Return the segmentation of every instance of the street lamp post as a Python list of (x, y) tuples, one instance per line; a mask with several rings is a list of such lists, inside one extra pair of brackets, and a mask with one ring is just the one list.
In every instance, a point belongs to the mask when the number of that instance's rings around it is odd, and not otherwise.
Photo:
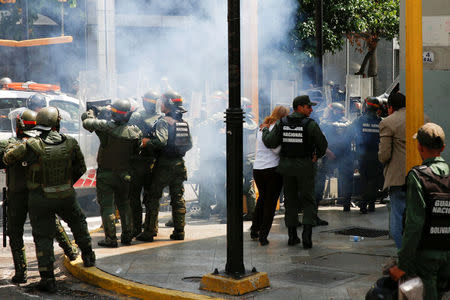
[(225, 272), (229, 275), (239, 277), (239, 275), (245, 274), (245, 270), (243, 262), (243, 222), (242, 213), (243, 205), (242, 201), (243, 189), (243, 184), (242, 180), (243, 172), (243, 112), (240, 101), (241, 95), (241, 72), (240, 49), (240, 0), (228, 0), (228, 72), (229, 94), (229, 106), (226, 112), (226, 139), (227, 161), (227, 262), (225, 268)]

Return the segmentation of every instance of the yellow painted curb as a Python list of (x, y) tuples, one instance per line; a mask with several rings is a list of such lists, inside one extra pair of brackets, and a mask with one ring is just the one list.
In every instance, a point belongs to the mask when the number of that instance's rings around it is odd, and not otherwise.
[(200, 285), (200, 289), (221, 293), (232, 295), (241, 295), (261, 289), (271, 286), (266, 272), (259, 272), (240, 279), (235, 279), (220, 275), (208, 274), (203, 276)]
[(90, 267), (88, 268), (84, 267), (81, 259), (79, 256), (76, 261), (71, 261), (66, 257), (64, 257), (64, 265), (69, 272), (74, 276), (79, 279), (90, 284), (112, 291), (122, 294), (142, 299), (157, 299), (164, 300), (168, 299), (172, 300), (179, 299), (193, 300), (200, 299), (222, 299), (198, 294), (167, 289), (150, 286), (123, 279), (104, 272), (95, 267)]

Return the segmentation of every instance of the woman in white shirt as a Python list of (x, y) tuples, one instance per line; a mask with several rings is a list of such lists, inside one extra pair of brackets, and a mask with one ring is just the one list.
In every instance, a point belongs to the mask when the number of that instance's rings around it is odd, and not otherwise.
[[(267, 237), (270, 231), (272, 224), (278, 199), (282, 188), (282, 176), (276, 172), (279, 161), (279, 154), (281, 146), (274, 149), (267, 148), (262, 141), (262, 132), (258, 130), (257, 137), (257, 147), (255, 159), (253, 167), (253, 177), (259, 193), (252, 222), (251, 230), (250, 234), (252, 239), (258, 239), (262, 246), (269, 244)], [(263, 123), (269, 125), (270, 131), (278, 120), (289, 114), (289, 109), (284, 106), (276, 106), (273, 110), (270, 116), (266, 117)]]

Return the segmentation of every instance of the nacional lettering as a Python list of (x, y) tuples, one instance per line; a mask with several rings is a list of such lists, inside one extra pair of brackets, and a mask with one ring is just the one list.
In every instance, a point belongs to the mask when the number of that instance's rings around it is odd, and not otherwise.
[(430, 227), (430, 234), (450, 234), (450, 227)]
[(302, 133), (300, 132), (283, 132), (283, 136), (288, 137), (302, 137)]
[(187, 132), (188, 130), (188, 128), (186, 127), (182, 128), (178, 127), (177, 126), (176, 131)]

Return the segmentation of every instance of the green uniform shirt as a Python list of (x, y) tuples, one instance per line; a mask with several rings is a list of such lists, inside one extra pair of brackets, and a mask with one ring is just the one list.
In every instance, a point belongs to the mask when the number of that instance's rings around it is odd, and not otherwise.
[[(402, 246), (398, 253), (398, 265), (400, 269), (404, 270), (407, 274), (414, 269), (415, 262), (418, 258), (419, 244), (421, 240), (423, 227), (424, 226), (426, 211), (426, 203), (424, 199), (424, 193), (423, 188), (416, 174), (410, 171), (406, 180), (407, 185), (406, 206), (406, 219), (402, 242)], [(422, 164), (430, 167), (433, 173), (440, 175), (449, 175), (449, 167), (442, 157), (436, 157), (424, 160)], [(443, 251), (431, 250), (425, 250), (430, 253), (435, 251), (437, 256)]]
[[(287, 176), (296, 176), (300, 172), (314, 172), (314, 163), (312, 162), (312, 158), (306, 157), (296, 158), (280, 156), (280, 160), (278, 168), (278, 172)], [(308, 125), (306, 129), (310, 142), (314, 144), (315, 152), (318, 159), (325, 154), (328, 144), (326, 139), (318, 125), (313, 119)], [(262, 139), (266, 147), (271, 148), (275, 148), (282, 144), (282, 126), (281, 120), (278, 120), (270, 132), (266, 127), (263, 131)], [(297, 112), (293, 112), (289, 117), (293, 118), (303, 119), (307, 116)]]

